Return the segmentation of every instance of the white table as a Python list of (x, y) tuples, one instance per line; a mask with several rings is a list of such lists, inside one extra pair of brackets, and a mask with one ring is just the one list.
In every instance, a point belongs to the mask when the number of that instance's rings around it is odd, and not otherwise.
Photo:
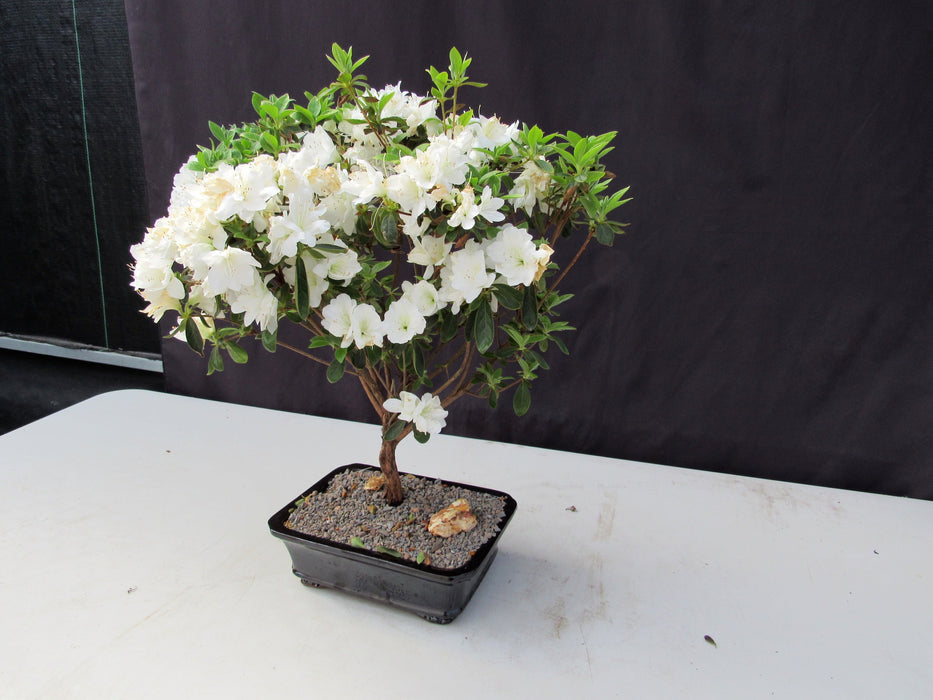
[(933, 503), (744, 478), (442, 436), (423, 446), (407, 440), (398, 451), (403, 469), (506, 490), (520, 503), (488, 576), (463, 614), (447, 627), (338, 592), (304, 588), (292, 574), (286, 549), (266, 529), (268, 517), (332, 467), (375, 458), (379, 436), (377, 427), (141, 391), (120, 391), (99, 396), (0, 437), (0, 698), (532, 698), (933, 698)]

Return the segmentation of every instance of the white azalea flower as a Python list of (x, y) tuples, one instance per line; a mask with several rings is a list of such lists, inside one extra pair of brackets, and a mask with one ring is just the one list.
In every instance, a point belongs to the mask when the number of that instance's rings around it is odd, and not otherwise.
[(530, 215), (536, 203), (543, 199), (551, 182), (551, 176), (532, 162), (528, 162), (521, 173), (516, 179), (514, 186), (508, 195), (515, 199), (514, 203), (515, 209), (522, 208)]
[(518, 228), (511, 224), (505, 224), (486, 249), (486, 253), (496, 272), (504, 277), (509, 286), (529, 285), (533, 282), (538, 271), (538, 251), (533, 242), (532, 236), (524, 229)]
[(419, 313), (425, 317), (430, 317), (444, 306), (440, 299), (438, 291), (434, 285), (427, 281), (422, 280), (414, 284), (408, 281), (402, 281), (402, 299), (407, 299), (417, 307)]
[(460, 205), (451, 215), (448, 220), (448, 224), (453, 227), (459, 227), (466, 230), (472, 229), (475, 224), (475, 217), (479, 215), (480, 210), (475, 201), (474, 193), (472, 187), (466, 185), (460, 193)]
[(271, 293), (263, 282), (257, 276), (256, 281), (250, 286), (233, 293), (228, 296), (232, 313), (244, 313), (244, 324), (249, 325), (255, 322), (261, 330), (273, 332), (277, 329), (278, 302), (275, 296)]
[(345, 293), (341, 293), (327, 304), (322, 310), (322, 317), (321, 326), (330, 334), (341, 339), (341, 347), (347, 347), (353, 342), (352, 327), (352, 314), (357, 302)]
[(246, 251), (233, 247), (229, 247), (222, 250), (210, 251), (203, 256), (204, 263), (208, 268), (204, 283), (213, 295), (221, 295), (229, 291), (238, 291), (253, 284), (258, 277), (257, 269), (261, 264)]
[(184, 291), (182, 286), (182, 297), (176, 297), (168, 288), (155, 290), (141, 289), (137, 291), (148, 304), (142, 311), (157, 322), (160, 320), (166, 311), (173, 311), (180, 312), (181, 308), (180, 299), (184, 296)]
[(382, 328), (382, 322), (376, 309), (371, 304), (356, 304), (351, 313), (351, 332), (354, 343), (359, 350), (372, 345), (382, 347), (384, 336)]
[(224, 221), (236, 216), (243, 221), (260, 223), (256, 216), (266, 209), (272, 199), (278, 195), (280, 191), (276, 180), (276, 164), (274, 159), (265, 153), (250, 161), (236, 166), (234, 170), (233, 189), (226, 193), (216, 210), (216, 214), (219, 220)]
[(321, 277), (325, 277), (345, 284), (349, 282), (363, 269), (358, 260), (358, 255), (356, 251), (348, 249), (345, 253), (336, 254), (328, 253), (325, 258), (315, 265), (314, 272)]
[(408, 173), (398, 173), (388, 177), (385, 182), (385, 193), (387, 198), (397, 203), (403, 211), (410, 212), (411, 215), (418, 216), (431, 207), (434, 202), (429, 192), (424, 188)]
[(429, 278), (433, 275), (435, 267), (443, 265), (447, 260), (452, 243), (447, 241), (442, 237), (425, 235), (418, 239), (413, 241), (412, 248), (407, 257), (408, 262), (426, 267), (424, 277)]
[(391, 303), (385, 315), (383, 329), (389, 341), (396, 344), (403, 344), (409, 342), (417, 335), (425, 331), (426, 325), (425, 317), (414, 302), (404, 296)]
[(505, 214), (500, 210), (504, 203), (503, 198), (494, 197), (489, 186), (484, 186), (480, 202), (478, 206), (479, 211), (477, 215), (491, 223), (495, 223), (501, 221), (505, 218)]
[(420, 401), (418, 396), (410, 392), (401, 391), (398, 398), (390, 398), (383, 402), (383, 407), (389, 412), (399, 414), (399, 418), (406, 422), (412, 421)]
[(508, 125), (503, 124), (496, 116), (489, 118), (480, 116), (470, 122), (469, 127), (475, 137), (477, 148), (492, 150), (500, 146), (510, 143), (518, 134), (518, 121)]
[(326, 207), (323, 217), (331, 225), (332, 229), (350, 233), (354, 231), (357, 215), (353, 195), (339, 190), (323, 198), (320, 203)]
[(430, 217), (421, 217), (419, 221), (419, 215), (412, 214), (400, 213), (399, 217), (403, 224), (402, 229), (403, 233), (413, 240), (419, 239), (427, 230), (431, 226), (431, 221)]
[(495, 275), (487, 271), (484, 251), (480, 244), (472, 240), (467, 242), (465, 248), (450, 254), (448, 264), (443, 267), (441, 274), (442, 288), (442, 299), (444, 287), (448, 288), (448, 294), (454, 297), (450, 300), (454, 302), (457, 296), (461, 294), (463, 302), (470, 303), (485, 289), (491, 286), (495, 280)]
[(438, 434), (446, 425), (446, 417), (448, 414), (446, 410), (442, 408), (440, 398), (429, 393), (425, 393), (420, 399), (414, 413), (413, 418), (415, 427), (419, 432), (429, 434)]
[[(305, 250), (299, 255), (304, 263), (309, 297), (309, 303), (312, 308), (316, 308), (320, 306), (323, 295), (329, 287), (329, 283), (326, 278), (322, 277), (314, 272), (314, 267), (317, 261), (309, 251)], [(282, 270), (287, 283), (294, 288), (296, 284), (296, 279), (297, 269), (296, 265), (290, 265)]]
[(338, 153), (331, 137), (319, 124), (313, 132), (305, 134), (302, 140), (302, 147), (296, 154), (295, 161), (299, 168), (306, 170), (310, 168), (321, 169), (338, 162)]
[(480, 202), (476, 203), (472, 187), (466, 185), (460, 193), (461, 203), (457, 210), (451, 215), (448, 221), (449, 225), (469, 230), (473, 228), (477, 217), (481, 217), (492, 223), (504, 220), (505, 214), (498, 209), (505, 203), (503, 199), (492, 196), (491, 188), (484, 186)]
[(398, 414), (400, 420), (407, 422), (414, 422), (415, 429), (425, 434), (438, 434), (446, 425), (447, 411), (442, 408), (440, 398), (429, 393), (424, 394), (421, 398), (410, 392), (401, 391), (398, 398), (390, 398), (383, 403), (383, 407), (389, 412)]
[(385, 176), (376, 168), (369, 163), (361, 160), (357, 162), (358, 168), (352, 171), (347, 179), (342, 185), (343, 191), (354, 196), (354, 205), (366, 204), (375, 198), (385, 196), (386, 192)]
[[(178, 247), (170, 235), (170, 228), (158, 224), (150, 229), (142, 242), (131, 246), (130, 251), (135, 261), (132, 286), (137, 290), (162, 291), (171, 288), (173, 292), (179, 291), (180, 280), (174, 275), (172, 268), (178, 253)], [(183, 286), (180, 296), (175, 296), (178, 300), (184, 296)]]
[(297, 248), (299, 243), (312, 247), (316, 244), (319, 235), (329, 230), (330, 224), (322, 217), (326, 208), (321, 205), (314, 205), (312, 200), (304, 198), (295, 198), (290, 202), (287, 210), (280, 215), (274, 216), (270, 220), (268, 249), (271, 263), (278, 263), (282, 258), (293, 257), (297, 254)]

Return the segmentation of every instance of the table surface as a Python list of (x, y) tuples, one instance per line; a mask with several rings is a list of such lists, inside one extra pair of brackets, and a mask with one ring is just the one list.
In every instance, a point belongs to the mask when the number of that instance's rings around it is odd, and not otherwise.
[(373, 460), (378, 449), (378, 427), (131, 389), (103, 394), (0, 437), (0, 698), (262, 698), (286, 696), (323, 698), (612, 697), (653, 698), (933, 698), (933, 503), (573, 454), (439, 435), (424, 446), (407, 440), (399, 448), (399, 462), (406, 470), (508, 491), (520, 504), (486, 579), (463, 614), (449, 626), (429, 624), (417, 616), (334, 591), (304, 588), (292, 574), (288, 553), (266, 528), (267, 518), (334, 466)]

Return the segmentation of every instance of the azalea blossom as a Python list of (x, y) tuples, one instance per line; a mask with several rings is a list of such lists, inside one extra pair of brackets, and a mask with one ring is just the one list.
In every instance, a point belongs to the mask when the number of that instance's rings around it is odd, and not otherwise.
[[(310, 307), (315, 308), (321, 305), (323, 295), (329, 287), (329, 283), (327, 279), (316, 274), (314, 270), (317, 260), (309, 251), (305, 250), (299, 255), (304, 265)], [(287, 283), (294, 289), (297, 282), (297, 257), (295, 262), (283, 268), (283, 275)]]
[(415, 305), (419, 313), (425, 317), (430, 317), (443, 307), (437, 288), (432, 283), (425, 280), (421, 280), (413, 284), (408, 281), (403, 281), (401, 286), (403, 291), (402, 299), (406, 299)]
[(412, 421), (417, 410), (420, 400), (418, 396), (410, 392), (401, 391), (398, 398), (390, 398), (384, 401), (383, 406), (388, 412), (399, 414), (399, 418), (404, 421), (408, 422)]
[(480, 209), (476, 204), (472, 187), (466, 185), (460, 193), (461, 204), (448, 219), (448, 225), (454, 227), (458, 227), (468, 230), (472, 229), (475, 224), (475, 218), (479, 215)]
[(508, 125), (503, 124), (496, 116), (489, 118), (481, 116), (472, 120), (469, 126), (476, 140), (476, 147), (484, 149), (493, 150), (498, 147), (510, 143), (518, 134), (518, 121)]
[(278, 301), (258, 277), (256, 282), (250, 286), (228, 295), (232, 313), (244, 313), (244, 325), (250, 325), (255, 323), (264, 331), (275, 332), (277, 327)]
[(522, 172), (516, 179), (513, 187), (509, 194), (514, 200), (514, 208), (523, 208), (530, 217), (534, 205), (542, 203), (551, 182), (551, 176), (533, 162), (528, 162)]
[(390, 398), (383, 403), (383, 408), (392, 413), (398, 413), (399, 419), (408, 422), (413, 422), (415, 429), (422, 433), (429, 434), (438, 434), (446, 425), (446, 419), (448, 412), (443, 408), (439, 397), (426, 393), (420, 398), (410, 392), (402, 391), (398, 398)]
[(351, 311), (351, 333), (354, 344), (359, 349), (374, 345), (379, 347), (383, 345), (384, 334), (382, 322), (376, 309), (371, 304), (357, 304)]
[(404, 296), (391, 303), (385, 315), (383, 329), (388, 340), (393, 343), (402, 344), (409, 342), (417, 335), (424, 332), (426, 325), (426, 319), (416, 304)]
[(294, 257), (297, 253), (299, 243), (312, 247), (316, 244), (319, 235), (329, 230), (330, 224), (322, 218), (325, 208), (321, 205), (315, 205), (311, 198), (297, 197), (291, 201), (287, 210), (280, 215), (273, 216), (270, 221), (268, 250), (270, 254), (270, 262), (274, 264), (286, 257)]
[(495, 280), (495, 275), (487, 271), (485, 255), (482, 246), (475, 241), (470, 240), (463, 249), (450, 254), (448, 263), (442, 270), (441, 275), (442, 287), (442, 298), (444, 298), (444, 289), (452, 302), (462, 301), (468, 303), (472, 302), (483, 290), (491, 286)]
[(429, 393), (425, 393), (421, 398), (415, 410), (413, 417), (415, 429), (422, 433), (429, 434), (438, 434), (446, 425), (446, 417), (448, 413), (442, 406), (440, 398)]
[(358, 254), (349, 248), (346, 252), (337, 254), (333, 253), (326, 253), (324, 259), (315, 265), (313, 272), (323, 278), (327, 278), (344, 283), (351, 281), (363, 268), (358, 260)]
[(222, 250), (216, 250), (208, 252), (202, 258), (208, 268), (204, 283), (209, 289), (211, 294), (218, 295), (231, 291), (237, 291), (253, 284), (258, 276), (256, 270), (261, 264), (246, 251), (235, 247), (229, 247)]
[(493, 197), (489, 186), (484, 186), (480, 201), (476, 203), (472, 187), (466, 185), (461, 192), (461, 204), (455, 212), (449, 217), (448, 224), (468, 230), (474, 227), (476, 218), (481, 217), (493, 224), (504, 219), (505, 215), (500, 209), (504, 203), (503, 198)]
[(357, 302), (345, 293), (341, 293), (322, 308), (322, 318), (321, 325), (328, 333), (341, 339), (341, 347), (348, 347), (353, 341), (352, 324), (352, 314)]
[(412, 248), (407, 257), (408, 262), (426, 267), (424, 277), (429, 278), (434, 274), (435, 267), (445, 264), (452, 246), (452, 242), (447, 242), (443, 237), (425, 235), (413, 242)]
[(403, 172), (394, 174), (388, 177), (385, 182), (386, 196), (400, 206), (402, 210), (416, 216), (420, 215), (434, 204), (434, 200), (428, 190), (423, 187), (408, 173)]
[(385, 176), (377, 169), (368, 162), (361, 160), (357, 162), (357, 168), (351, 172), (348, 179), (342, 186), (343, 191), (354, 196), (354, 204), (365, 204), (378, 197), (385, 196), (386, 192)]
[(511, 286), (528, 285), (533, 282), (538, 271), (538, 252), (531, 235), (524, 229), (518, 228), (511, 224), (506, 224), (499, 232), (494, 240), (487, 246), (486, 253), (496, 272), (505, 278), (507, 284)]
[(280, 192), (276, 179), (276, 165), (272, 157), (267, 154), (262, 154), (251, 161), (236, 166), (232, 183), (234, 188), (226, 193), (216, 211), (217, 218), (222, 221), (236, 216), (245, 223), (254, 223), (260, 231), (264, 229), (258, 214), (266, 209), (270, 200), (277, 196)]

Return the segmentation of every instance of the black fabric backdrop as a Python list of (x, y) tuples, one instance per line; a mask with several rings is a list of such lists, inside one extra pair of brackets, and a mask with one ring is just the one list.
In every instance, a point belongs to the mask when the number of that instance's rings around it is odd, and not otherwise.
[(139, 312), (139, 298), (130, 288), (127, 248), (148, 220), (143, 164), (123, 0), (72, 3), (67, 0), (20, 0), (0, 3), (0, 133), (4, 134), (0, 207), (4, 217), (2, 260), (5, 268), (0, 281), (0, 332), (53, 338), (112, 349), (159, 352), (158, 334)]
[[(491, 86), (463, 97), (483, 112), (540, 124), (545, 130), (620, 131), (609, 165), (636, 198), (623, 213), (631, 232), (606, 254), (591, 257), (571, 273), (576, 296), (563, 316), (580, 329), (570, 340), (571, 356), (551, 355), (551, 370), (534, 384), (532, 410), (522, 419), (468, 400), (452, 406), (448, 433), (808, 483), (933, 499), (933, 241), (933, 148), (930, 78), (933, 73), (933, 9), (928, 2), (655, 2), (589, 3), (492, 2), (448, 3), (184, 1), (126, 0), (152, 219), (165, 210), (173, 174), (190, 152), (208, 139), (207, 120), (229, 123), (250, 119), (250, 92), (300, 95), (333, 79), (324, 55), (333, 41), (372, 56), (365, 71), (375, 86), (400, 80), (411, 91), (427, 90), (426, 65), (444, 65), (451, 44), (475, 57), (470, 74)], [(168, 387), (177, 392), (344, 418), (371, 420), (370, 409), (351, 379), (329, 386), (315, 365), (255, 349), (248, 365), (206, 378), (203, 361), (174, 340), (163, 346)], [(276, 440), (286, 436), (230, 436), (234, 439)]]

